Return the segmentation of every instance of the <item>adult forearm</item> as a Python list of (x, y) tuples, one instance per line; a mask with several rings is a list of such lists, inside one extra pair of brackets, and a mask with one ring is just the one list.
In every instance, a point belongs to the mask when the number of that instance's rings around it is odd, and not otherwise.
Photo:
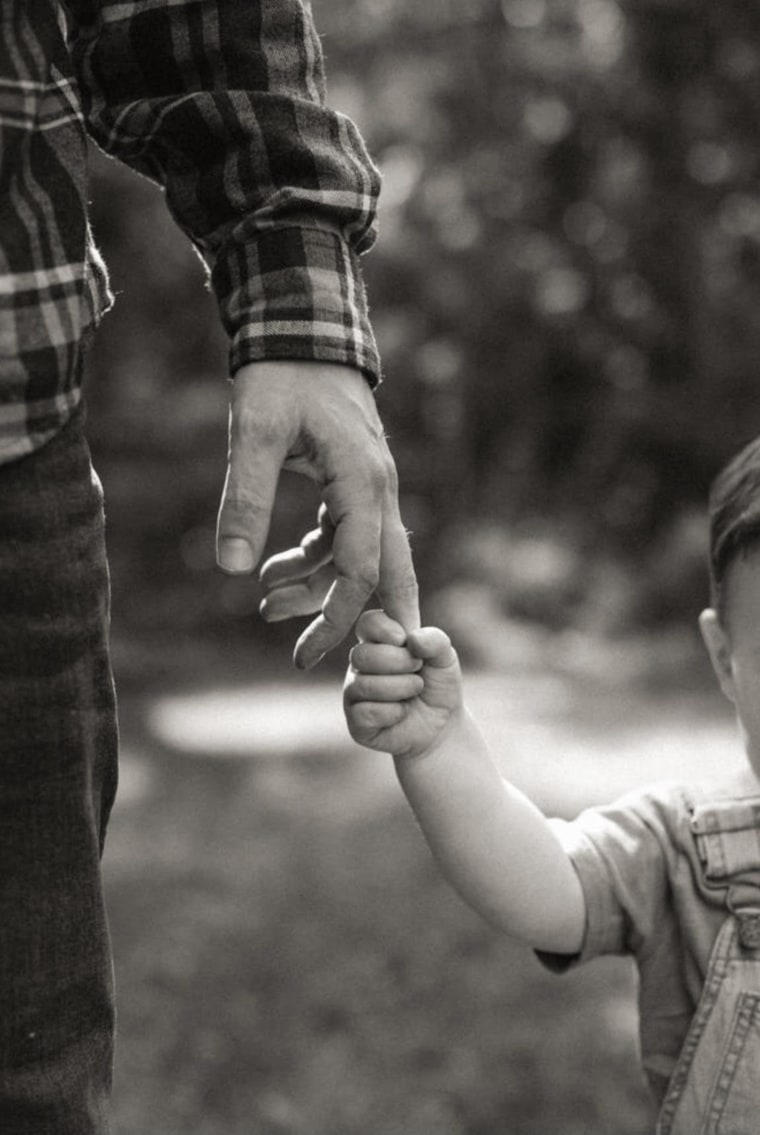
[(102, 148), (164, 186), (169, 209), (207, 261), (223, 324), (231, 337), (230, 373), (249, 363), (273, 359), (315, 360), (355, 367), (374, 385), (380, 379), (380, 364), (368, 314), (358, 256), (373, 244), (380, 177), (354, 124), (325, 104), (323, 63), (319, 39), (305, 0), (202, 0), (190, 5), (158, 0), (142, 5), (120, 4), (115, 0), (71, 0), (71, 48), (88, 129)]
[(477, 728), (465, 712), (435, 747), (422, 757), (396, 760), (398, 778), (427, 840), (444, 874), (467, 902), (491, 923), (514, 937), (543, 950), (572, 953), (580, 949), (585, 917), (584, 902), (576, 874), (540, 811), (521, 792), (504, 780)]

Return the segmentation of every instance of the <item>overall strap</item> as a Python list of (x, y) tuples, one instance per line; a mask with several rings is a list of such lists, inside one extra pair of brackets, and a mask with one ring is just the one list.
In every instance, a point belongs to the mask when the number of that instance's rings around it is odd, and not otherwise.
[(691, 812), (691, 829), (694, 836), (701, 866), (703, 881), (706, 887), (725, 891), (725, 903), (728, 910), (737, 917), (739, 928), (739, 939), (744, 949), (760, 949), (760, 798), (747, 799), (727, 800), (695, 805)]

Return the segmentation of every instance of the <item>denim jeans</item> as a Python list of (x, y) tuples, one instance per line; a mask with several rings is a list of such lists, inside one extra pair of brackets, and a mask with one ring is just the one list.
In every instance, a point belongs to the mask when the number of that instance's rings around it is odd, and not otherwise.
[(84, 411), (80, 408), (59, 435), (33, 455), (0, 467), (0, 1132), (4, 1135), (105, 1135), (113, 1053), (114, 1002), (110, 947), (101, 886), (100, 859), (117, 777), (117, 726), (108, 648), (109, 586), (104, 544), (102, 496), (83, 433)]

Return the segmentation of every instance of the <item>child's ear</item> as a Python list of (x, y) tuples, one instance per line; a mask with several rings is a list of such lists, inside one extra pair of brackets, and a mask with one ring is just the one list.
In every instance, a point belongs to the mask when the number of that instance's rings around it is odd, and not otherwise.
[(703, 610), (699, 618), (700, 630), (715, 673), (722, 691), (729, 700), (734, 701), (734, 687), (730, 643), (716, 611), (711, 608)]

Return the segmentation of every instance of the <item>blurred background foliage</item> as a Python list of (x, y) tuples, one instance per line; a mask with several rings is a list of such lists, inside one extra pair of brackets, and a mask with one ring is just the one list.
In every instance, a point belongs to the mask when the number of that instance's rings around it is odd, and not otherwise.
[[(704, 500), (710, 479), (726, 457), (760, 431), (760, 190), (760, 7), (745, 0), (332, 0), (313, 0), (325, 50), (331, 103), (357, 121), (384, 175), (379, 242), (364, 264), (386, 378), (378, 398), (401, 474), (403, 516), (411, 531), (428, 614), (456, 625), (467, 612), (610, 637), (690, 624), (706, 594)], [(224, 578), (213, 567), (213, 535), (226, 449), (226, 344), (195, 255), (169, 218), (159, 192), (113, 162), (94, 154), (94, 223), (120, 299), (91, 356), (89, 390), (93, 447), (107, 489), (116, 628), (133, 641), (241, 643), (268, 653), (290, 645), (294, 628), (267, 627), (257, 619), (257, 583)], [(302, 480), (284, 476), (270, 546), (285, 547), (313, 525), (317, 497)]]
[[(703, 685), (673, 698), (662, 669), (682, 687), (696, 675), (694, 617), (707, 596), (705, 492), (720, 463), (760, 431), (760, 5), (742, 0), (312, 0), (326, 55), (331, 103), (357, 121), (384, 175), (379, 242), (364, 264), (386, 378), (377, 396), (400, 471), (403, 514), (412, 534), (427, 618), (443, 621), (472, 660), (507, 669), (475, 702), (496, 739), (510, 735), (510, 776), (521, 752), (526, 787), (550, 786), (540, 805), (567, 815), (611, 792), (619, 777), (693, 776), (695, 751), (706, 770), (734, 736), (715, 729)], [(259, 619), (257, 581), (226, 578), (214, 566), (214, 525), (226, 465), (227, 346), (196, 255), (170, 219), (158, 189), (93, 152), (93, 221), (119, 297), (89, 358), (90, 434), (105, 489), (114, 596), (115, 661), (122, 699), (122, 791), (109, 842), (109, 888), (122, 1010), (115, 1127), (122, 1132), (332, 1133), (409, 1131), (453, 1135), (514, 1131), (636, 1135), (653, 1127), (637, 1068), (632, 974), (620, 958), (557, 981), (474, 919), (439, 880), (385, 765), (326, 734), (295, 681), (280, 689), (274, 720), (302, 722), (303, 740), (266, 756), (267, 692), (251, 697), (251, 678), (287, 677), (294, 625), (268, 626)], [(246, 683), (231, 701), (211, 701), (219, 746), (187, 760), (186, 741), (157, 734), (150, 700), (176, 682), (194, 699), (232, 675)], [(314, 523), (314, 486), (284, 475), (269, 550), (287, 547)], [(610, 699), (586, 675), (618, 679), (623, 679)], [(337, 650), (319, 671), (334, 677), (346, 654)], [(224, 749), (224, 737), (241, 738), (246, 760)], [(629, 687), (647, 664), (645, 696)], [(327, 706), (339, 718), (338, 685)]]

